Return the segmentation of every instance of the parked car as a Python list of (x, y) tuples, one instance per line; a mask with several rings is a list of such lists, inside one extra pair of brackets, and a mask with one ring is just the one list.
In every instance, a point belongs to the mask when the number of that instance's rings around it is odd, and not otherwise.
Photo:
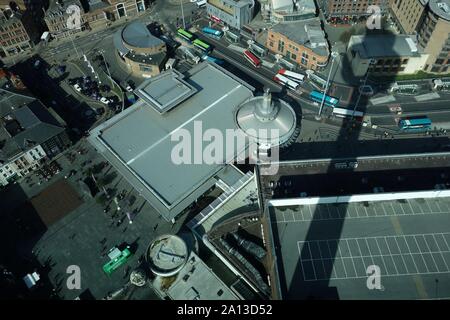
[(77, 83), (73, 85), (74, 89), (78, 92), (81, 92), (82, 90), (82, 88)]
[(105, 97), (101, 97), (100, 99), (100, 103), (101, 102), (104, 104), (108, 105), (110, 103), (109, 99)]

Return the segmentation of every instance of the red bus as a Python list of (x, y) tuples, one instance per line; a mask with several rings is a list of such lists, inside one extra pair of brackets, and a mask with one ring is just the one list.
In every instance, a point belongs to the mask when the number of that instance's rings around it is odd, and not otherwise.
[(254, 66), (256, 67), (260, 67), (261, 65), (261, 61), (252, 53), (248, 50), (245, 50), (244, 53), (245, 58)]

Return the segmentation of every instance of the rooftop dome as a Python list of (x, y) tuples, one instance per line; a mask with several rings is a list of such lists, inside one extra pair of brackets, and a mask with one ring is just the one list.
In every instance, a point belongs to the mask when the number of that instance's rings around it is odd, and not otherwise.
[(174, 275), (180, 271), (186, 263), (188, 256), (188, 250), (186, 244), (180, 237), (173, 235), (162, 235), (155, 239), (150, 245), (147, 251), (147, 260), (150, 266), (150, 268), (154, 274), (166, 277)]
[[(263, 96), (255, 97), (243, 103), (239, 108), (236, 114), (236, 119), (238, 127), (245, 132), (250, 139), (261, 145), (270, 145), (271, 147), (282, 146), (286, 146), (298, 132), (296, 114), (292, 107), (286, 102), (280, 99), (273, 98), (269, 90), (266, 90)], [(271, 134), (278, 130), (278, 134), (274, 136)]]

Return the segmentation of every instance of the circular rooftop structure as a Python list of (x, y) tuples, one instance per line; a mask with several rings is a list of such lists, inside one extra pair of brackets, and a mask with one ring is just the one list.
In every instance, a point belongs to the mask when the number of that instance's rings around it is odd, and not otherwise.
[[(240, 105), (236, 114), (237, 126), (252, 140), (260, 145), (270, 145), (271, 147), (282, 146), (287, 146), (299, 131), (297, 124), (297, 118), (294, 110), (288, 103), (280, 99), (273, 98), (270, 92), (266, 90), (263, 96), (254, 97)], [(277, 136), (272, 134), (277, 132)]]
[(429, 2), (429, 6), (432, 12), (438, 16), (439, 17), (445, 20), (450, 21), (450, 0), (430, 0)]
[(157, 275), (165, 277), (174, 275), (182, 269), (188, 258), (188, 250), (186, 244), (180, 237), (173, 235), (162, 235), (155, 239), (150, 245), (147, 251), (146, 258), (152, 272)]
[(145, 24), (139, 21), (135, 21), (125, 26), (117, 32), (114, 36), (113, 41), (116, 48), (122, 55), (124, 55), (131, 51), (138, 54), (156, 54), (161, 52), (165, 50), (165, 43), (160, 39), (152, 34)]
[(148, 29), (143, 23), (137, 21), (128, 25), (124, 28), (122, 32), (122, 36), (124, 43), (129, 45), (135, 48), (147, 48), (152, 47), (159, 44), (161, 40), (152, 35)]

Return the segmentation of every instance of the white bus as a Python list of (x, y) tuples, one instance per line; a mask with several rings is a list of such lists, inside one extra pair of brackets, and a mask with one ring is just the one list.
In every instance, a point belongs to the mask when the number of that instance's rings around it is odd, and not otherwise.
[(292, 80), (300, 83), (304, 81), (305, 77), (303, 74), (298, 73), (294, 72), (285, 69), (281, 69), (277, 72), (280, 74)]
[(298, 88), (299, 84), (298, 82), (291, 80), (284, 76), (280, 74), (276, 74), (274, 77), (274, 80), (279, 83), (283, 85), (288, 86), (290, 89), (295, 90)]
[(352, 116), (357, 119), (362, 120), (364, 113), (360, 111), (354, 111), (349, 109), (339, 108), (334, 107), (333, 110), (333, 115), (337, 117), (342, 118), (352, 117)]
[(196, 2), (196, 3), (199, 9), (200, 8), (205, 7), (207, 2), (207, 0), (200, 0)]

